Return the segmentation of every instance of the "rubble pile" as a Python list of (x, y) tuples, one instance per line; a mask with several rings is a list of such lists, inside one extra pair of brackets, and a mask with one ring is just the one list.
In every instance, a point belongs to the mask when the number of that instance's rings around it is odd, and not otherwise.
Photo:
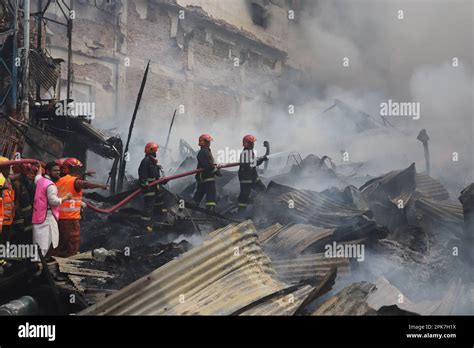
[[(266, 192), (255, 195), (252, 219), (248, 221), (228, 211), (223, 216), (242, 221), (229, 224), (224, 220), (194, 211), (190, 214), (198, 226), (207, 220), (212, 221), (213, 231), (200, 235), (201, 240), (193, 245), (172, 244), (155, 246), (168, 250), (180, 250), (163, 265), (157, 265), (156, 270), (135, 281), (125, 276), (113, 279), (119, 284), (132, 283), (120, 289), (110, 280), (105, 280), (100, 287), (89, 280), (78, 285), (85, 288), (104, 289), (94, 305), (83, 310), (80, 314), (138, 314), (161, 315), (173, 314), (272, 315), (383, 315), (450, 314), (469, 313), (474, 307), (472, 278), (464, 261), (452, 251), (466, 236), (462, 205), (451, 199), (443, 185), (428, 175), (417, 173), (413, 163), (406, 169), (394, 171), (371, 179), (358, 188), (350, 184), (344, 187), (331, 187), (318, 192), (279, 184), (269, 178)], [(116, 228), (136, 234), (136, 226), (115, 226), (104, 220), (104, 228), (119, 233)], [(139, 265), (157, 254), (150, 250), (133, 262), (133, 268), (141, 269)], [(94, 265), (96, 270), (117, 272), (117, 264)], [(172, 227), (165, 227), (163, 232), (172, 233)]]
[[(218, 181), (219, 203), (215, 212), (191, 204), (194, 184), (184, 180), (165, 187), (166, 215), (155, 221), (153, 231), (146, 231), (140, 220), (141, 204), (138, 200), (110, 215), (102, 215), (87, 209), (83, 210), (80, 254), (66, 258), (54, 257), (48, 265), (51, 280), (48, 286), (37, 286), (36, 297), (52, 308), (48, 313), (71, 313), (109, 315), (394, 315), (465, 314), (474, 311), (474, 284), (469, 268), (472, 263), (472, 227), (472, 185), (462, 191), (459, 201), (454, 200), (442, 184), (425, 173), (417, 173), (414, 164), (368, 180), (358, 187), (329, 161), (310, 155), (298, 165), (292, 165), (290, 171), (306, 181), (329, 176), (338, 183), (317, 191), (293, 184), (285, 175), (277, 172), (261, 177), (267, 183), (265, 191), (253, 194), (250, 206), (243, 214), (235, 209), (236, 172), (224, 171), (222, 181)], [(133, 178), (129, 190), (111, 197), (89, 194), (87, 198), (99, 205), (115, 204), (134, 190)], [(72, 294), (78, 299), (75, 304), (60, 305)], [(51, 298), (51, 288), (59, 295)], [(190, 165), (186, 159), (180, 166)]]

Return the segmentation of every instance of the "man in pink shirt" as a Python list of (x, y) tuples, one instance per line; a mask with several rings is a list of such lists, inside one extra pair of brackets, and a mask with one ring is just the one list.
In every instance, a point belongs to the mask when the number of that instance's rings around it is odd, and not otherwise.
[(35, 178), (36, 189), (35, 193), (32, 223), (33, 225), (33, 242), (39, 245), (42, 255), (46, 256), (52, 243), (53, 248), (58, 247), (59, 236), (58, 227), (59, 207), (64, 200), (72, 199), (70, 192), (63, 197), (58, 197), (58, 191), (54, 182), (58, 180), (60, 176), (60, 167), (54, 162), (49, 162), (45, 167), (46, 172), (45, 176), (41, 176), (41, 166), (39, 169)]

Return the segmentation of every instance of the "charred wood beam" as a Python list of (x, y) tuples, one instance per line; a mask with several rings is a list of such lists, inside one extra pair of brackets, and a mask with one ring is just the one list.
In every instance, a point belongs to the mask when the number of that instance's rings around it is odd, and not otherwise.
[(166, 142), (164, 148), (165, 151), (162, 157), (162, 158), (163, 163), (166, 157), (166, 154), (168, 150), (168, 147), (170, 136), (174, 122), (177, 110), (175, 108), (172, 118), (169, 129), (167, 136)]
[(132, 117), (130, 124), (128, 133), (127, 140), (123, 154), (119, 171), (118, 182), (118, 191), (121, 191), (123, 187), (123, 182), (125, 175), (126, 162), (127, 162), (124, 158), (128, 153), (130, 141), (134, 126), (138, 110), (141, 100), (146, 82), (149, 70), (150, 60), (149, 60), (146, 67), (142, 80), (140, 88)]
[(337, 268), (333, 267), (326, 275), (321, 281), (318, 286), (314, 288), (314, 289), (300, 305), (296, 311), (295, 311), (294, 315), (302, 315), (306, 314), (305, 309), (312, 301), (326, 293), (330, 291), (335, 284), (335, 280), (337, 276)]

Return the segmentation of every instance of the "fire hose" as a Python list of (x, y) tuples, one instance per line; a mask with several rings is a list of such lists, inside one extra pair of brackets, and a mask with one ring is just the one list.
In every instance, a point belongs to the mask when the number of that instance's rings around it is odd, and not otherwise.
[[(98, 213), (107, 214), (113, 213), (115, 211), (132, 200), (136, 197), (142, 192), (148, 188), (156, 185), (161, 183), (165, 183), (172, 180), (202, 172), (205, 170), (201, 168), (202, 169), (198, 169), (170, 176), (161, 178), (154, 181), (144, 187), (139, 188), (133, 192), (121, 201), (109, 208), (100, 208), (95, 206), (88, 202), (86, 202), (87, 207), (94, 211)], [(228, 164), (218, 165), (217, 168), (226, 168), (230, 167), (239, 166), (241, 163), (230, 163)]]
[(12, 166), (20, 164), (24, 164), (31, 163), (35, 164), (40, 163), (44, 168), (45, 164), (45, 163), (41, 161), (34, 159), (22, 159), (18, 160), (12, 160), (0, 162), (0, 168), (5, 167)]

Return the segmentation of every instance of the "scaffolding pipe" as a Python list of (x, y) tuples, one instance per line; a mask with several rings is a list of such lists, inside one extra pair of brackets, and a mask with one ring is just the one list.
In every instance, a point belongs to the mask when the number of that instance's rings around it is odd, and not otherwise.
[(18, 84), (17, 77), (18, 76), (17, 71), (17, 66), (16, 61), (18, 54), (17, 40), (18, 36), (18, 14), (19, 0), (15, 0), (14, 7), (14, 28), (13, 45), (12, 74), (12, 78), (11, 101), (11, 107), (15, 115), (17, 110), (17, 88)]
[(23, 5), (23, 9), (24, 23), (23, 27), (24, 35), (24, 45), (23, 80), (23, 86), (22, 109), (22, 118), (25, 122), (29, 120), (29, 66), (30, 32), (30, 0), (24, 0)]

